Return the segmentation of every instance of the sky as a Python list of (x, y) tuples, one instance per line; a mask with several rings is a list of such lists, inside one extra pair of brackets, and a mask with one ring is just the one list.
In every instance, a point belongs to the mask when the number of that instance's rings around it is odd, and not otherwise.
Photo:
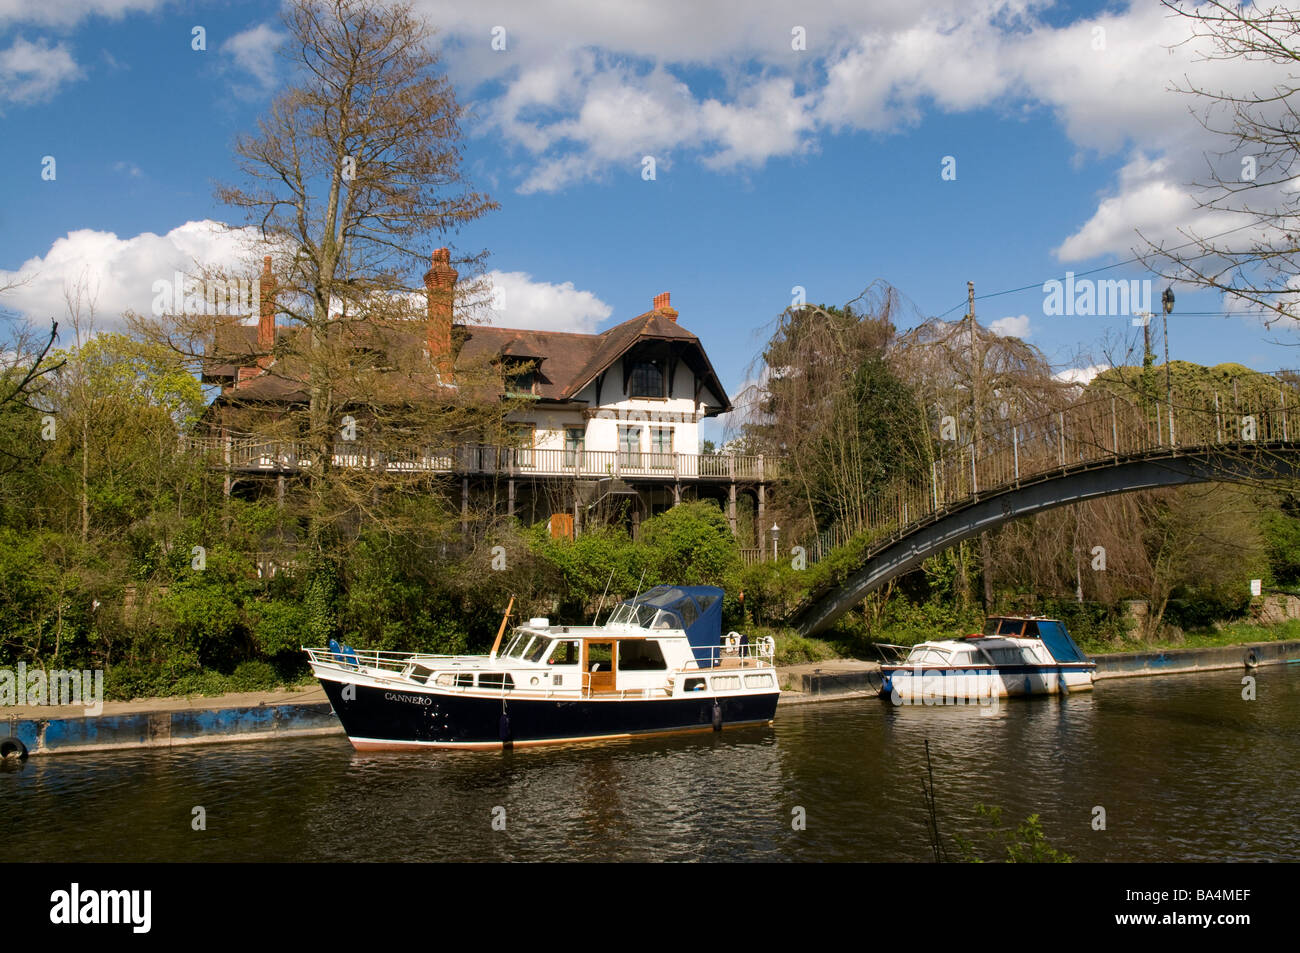
[[(650, 309), (654, 295), (669, 291), (683, 326), (697, 334), (733, 397), (759, 373), (755, 361), (773, 321), (798, 298), (842, 306), (878, 279), (894, 285), (923, 316), (961, 317), (973, 281), (979, 321), (1036, 345), (1063, 375), (1085, 378), (1141, 338), (1130, 314), (1055, 314), (1045, 283), (1105, 267), (1087, 278), (1150, 281), (1153, 311), (1167, 282), (1131, 258), (1150, 240), (1174, 243), (1240, 226), (1240, 220), (1198, 207), (1195, 187), (1228, 144), (1197, 120), (1204, 103), (1175, 87), (1191, 83), (1234, 91), (1267, 88), (1286, 72), (1273, 64), (1207, 60), (1185, 21), (1154, 0), (1079, 4), (1015, 0), (928, 0), (924, 3), (760, 0), (481, 0), (472, 4), (416, 0), (414, 9), (436, 27), (442, 66), (466, 106), (464, 172), (501, 207), (453, 234), (428, 236), (428, 246), (488, 252), (487, 268), (505, 303), (494, 324), (597, 332)], [(149, 0), (0, 0), (0, 287), (0, 315), (42, 323), (66, 315), (65, 289), (84, 280), (95, 295), (99, 328), (118, 328), (123, 310), (149, 310), (153, 283), (200, 262), (235, 261), (239, 233), (213, 230), (212, 223), (244, 224), (214, 197), (214, 183), (239, 180), (230, 147), (292, 79), (277, 50), (285, 35), (278, 2)], [(1300, 367), (1300, 329), (1263, 325), (1213, 294), (1173, 282), (1177, 305), (1168, 325), (1171, 357), (1210, 364), (1233, 360), (1261, 370)]]

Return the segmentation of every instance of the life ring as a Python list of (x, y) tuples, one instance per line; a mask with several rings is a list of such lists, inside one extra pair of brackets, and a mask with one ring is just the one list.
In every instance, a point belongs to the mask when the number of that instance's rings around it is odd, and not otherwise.
[(23, 742), (17, 738), (11, 736), (0, 740), (0, 761), (12, 759), (25, 762), (29, 755), (28, 750)]
[(1247, 669), (1255, 669), (1259, 664), (1259, 659), (1255, 650), (1251, 649), (1246, 652), (1243, 660), (1244, 664)]

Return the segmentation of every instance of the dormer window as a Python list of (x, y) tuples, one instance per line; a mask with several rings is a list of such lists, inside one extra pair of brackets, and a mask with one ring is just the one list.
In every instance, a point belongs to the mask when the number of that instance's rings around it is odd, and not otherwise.
[(628, 396), (634, 398), (666, 398), (666, 379), (661, 362), (644, 361), (633, 364), (630, 369), (630, 375), (628, 385)]
[(507, 361), (504, 367), (505, 388), (508, 395), (535, 395), (537, 391), (537, 364), (536, 360), (519, 361)]

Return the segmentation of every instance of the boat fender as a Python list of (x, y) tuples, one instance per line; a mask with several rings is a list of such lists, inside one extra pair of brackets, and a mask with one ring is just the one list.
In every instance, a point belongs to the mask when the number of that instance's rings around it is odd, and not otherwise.
[(1259, 663), (1259, 659), (1255, 650), (1252, 649), (1247, 651), (1244, 657), (1244, 664), (1246, 668), (1253, 669), (1257, 667)]
[(508, 712), (503, 710), (499, 720), (499, 728), (500, 740), (503, 742), (509, 742), (512, 740), (511, 735), (511, 727)]
[(723, 724), (723, 715), (721, 706), (719, 701), (715, 699), (713, 704), (712, 715), (712, 726), (714, 731), (721, 731)]
[(17, 738), (11, 736), (0, 740), (0, 761), (6, 761), (10, 760), (23, 761), (27, 760), (29, 753), (24, 743)]

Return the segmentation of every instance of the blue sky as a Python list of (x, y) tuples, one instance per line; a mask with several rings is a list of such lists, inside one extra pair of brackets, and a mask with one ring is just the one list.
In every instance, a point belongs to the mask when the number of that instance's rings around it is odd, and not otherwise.
[[(1239, 224), (1195, 209), (1189, 187), (1218, 143), (1188, 114), (1191, 98), (1167, 89), (1185, 73), (1237, 90), (1271, 82), (1268, 67), (1199, 64), (1180, 41), (1187, 27), (1152, 1), (1102, 4), (937, 0), (928, 4), (809, 5), (795, 13), (777, 0), (718, 0), (706, 18), (686, 2), (602, 4), (585, 0), (464, 5), (429, 1), (415, 7), (441, 30), (445, 69), (474, 116), (466, 124), (468, 177), (502, 206), (456, 235), (428, 239), (469, 251), (487, 248), (496, 280), (511, 293), (499, 323), (594, 331), (645, 311), (656, 293), (670, 290), (682, 324), (699, 335), (733, 395), (747, 379), (765, 327), (803, 286), (812, 301), (842, 304), (879, 277), (895, 285), (926, 315), (963, 313), (967, 279), (981, 295), (1030, 284), (1031, 290), (978, 301), (979, 319), (1026, 338), (1063, 369), (1100, 365), (1135, 336), (1130, 316), (1048, 316), (1041, 282), (1128, 259), (1143, 233), (1162, 239), (1188, 227), (1207, 235)], [(278, 3), (74, 0), (53, 4), (0, 0), (0, 281), (27, 279), (0, 299), (2, 311), (40, 321), (61, 316), (63, 286), (87, 273), (98, 287), (99, 324), (111, 328), (123, 308), (148, 309), (150, 284), (190, 258), (232, 253), (195, 223), (233, 220), (213, 196), (213, 181), (232, 179), (231, 140), (255, 121), (288, 76), (272, 54), (281, 30)], [(1179, 302), (1169, 334), (1174, 357), (1206, 363), (1234, 360), (1262, 369), (1297, 366), (1295, 332), (1225, 315), (1219, 297), (1174, 283)], [(1153, 278), (1138, 264), (1102, 272), (1097, 278)], [(494, 26), (504, 26), (507, 50), (490, 48)], [(45, 156), (56, 159), (56, 180), (41, 180)], [(191, 49), (195, 25), (206, 30), (206, 50)], [(657, 159), (654, 181), (641, 177), (646, 154)], [(940, 177), (946, 155), (956, 161), (955, 180)], [(793, 30), (803, 27), (807, 49), (792, 50)]]

